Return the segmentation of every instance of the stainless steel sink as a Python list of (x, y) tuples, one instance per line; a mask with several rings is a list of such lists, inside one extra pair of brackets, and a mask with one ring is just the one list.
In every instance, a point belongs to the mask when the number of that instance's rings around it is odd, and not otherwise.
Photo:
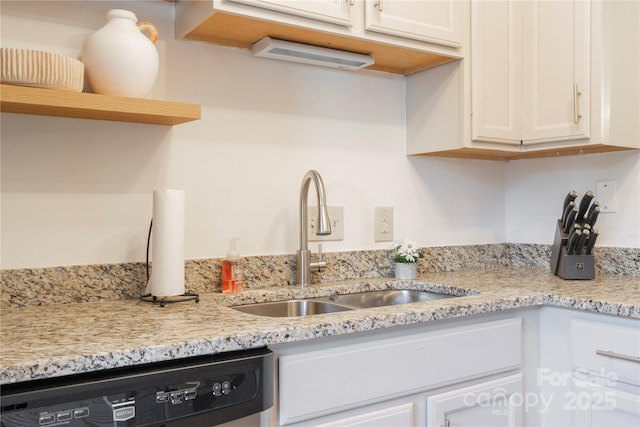
[(435, 300), (456, 297), (453, 295), (449, 295), (426, 291), (414, 290), (381, 290), (352, 294), (328, 296), (329, 300), (337, 303), (360, 308), (368, 308), (393, 305)]
[(236, 310), (250, 314), (272, 317), (294, 317), (330, 313), (352, 310), (353, 308), (331, 302), (312, 299), (300, 299), (296, 300), (290, 300), (274, 302), (252, 304), (230, 307)]
[(283, 301), (251, 304), (231, 307), (236, 310), (250, 314), (271, 317), (295, 317), (339, 312), (356, 309), (377, 307), (435, 300), (456, 297), (455, 295), (442, 294), (428, 291), (412, 290), (381, 290), (360, 293), (303, 299), (287, 300)]

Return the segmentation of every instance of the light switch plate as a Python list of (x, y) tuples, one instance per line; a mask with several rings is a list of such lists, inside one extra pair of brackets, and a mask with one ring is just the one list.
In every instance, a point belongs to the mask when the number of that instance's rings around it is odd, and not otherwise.
[(374, 207), (374, 241), (379, 242), (384, 242), (393, 241), (393, 207)]
[(600, 205), (600, 213), (613, 213), (617, 212), (617, 205), (616, 184), (616, 180), (603, 180), (596, 182), (596, 199)]
[(344, 239), (343, 206), (327, 206), (331, 227), (331, 235), (321, 236), (316, 235), (316, 224), (318, 213), (318, 206), (309, 206), (307, 214), (308, 216), (307, 233), (308, 237), (308, 241), (312, 242), (319, 241), (338, 241)]

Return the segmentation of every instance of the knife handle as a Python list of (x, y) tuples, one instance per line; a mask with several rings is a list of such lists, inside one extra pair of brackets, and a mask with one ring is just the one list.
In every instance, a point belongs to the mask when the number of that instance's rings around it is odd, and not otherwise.
[(595, 194), (591, 191), (587, 191), (581, 200), (579, 207), (579, 211), (576, 220), (580, 221), (581, 220), (585, 219), (584, 217), (587, 212), (587, 211), (592, 200), (595, 196)]
[(596, 229), (594, 229), (589, 238), (586, 249), (585, 254), (589, 255), (592, 254), (593, 250), (596, 240), (599, 235), (599, 231)]
[(573, 255), (578, 241), (582, 234), (581, 230), (577, 229), (572, 235), (567, 244), (567, 254), (569, 255)]
[(580, 255), (583, 251), (586, 242), (589, 237), (591, 231), (587, 230), (582, 230), (582, 233), (577, 242), (576, 247), (574, 253)]
[(585, 219), (588, 221), (588, 220), (591, 216), (592, 215), (595, 208), (600, 206), (599, 202), (597, 200), (592, 203), (587, 212), (586, 215)]
[(574, 201), (570, 201), (566, 207), (566, 208), (563, 213), (561, 220), (561, 223), (563, 224), (563, 228), (566, 221), (566, 219), (570, 212), (576, 205)]
[[(569, 203), (574, 201), (578, 196), (578, 194), (575, 190), (571, 190), (566, 196), (563, 203), (563, 211), (563, 215), (566, 210)], [(564, 215), (563, 218), (564, 220)]]
[(575, 231), (580, 230), (581, 230), (581, 226), (577, 223), (574, 223), (572, 227), (570, 227), (570, 230), (567, 241), (569, 241), (575, 232)]
[(572, 225), (576, 219), (576, 215), (578, 214), (578, 209), (577, 207), (573, 207), (573, 208), (569, 213), (564, 224), (563, 225), (563, 229), (565, 233), (569, 232)]
[(600, 212), (600, 207), (598, 206), (596, 206), (592, 211), (587, 220), (588, 224), (592, 227), (594, 226), (597, 220), (598, 216)]

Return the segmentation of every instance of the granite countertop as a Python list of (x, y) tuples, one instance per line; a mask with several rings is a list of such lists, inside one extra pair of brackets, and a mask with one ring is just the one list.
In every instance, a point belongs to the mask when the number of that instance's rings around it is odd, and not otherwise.
[[(523, 307), (547, 305), (640, 319), (640, 281), (634, 276), (597, 274), (593, 281), (566, 281), (550, 274), (548, 270), (520, 268), (497, 268), (423, 274), (415, 281), (402, 281), (388, 278), (362, 279), (312, 285), (304, 289), (288, 286), (248, 290), (239, 295), (201, 294), (199, 304), (192, 301), (170, 304), (163, 307), (136, 299), (7, 309), (1, 314), (0, 384), (5, 384), (159, 361), (235, 350), (419, 323)], [(270, 318), (241, 313), (227, 307), (232, 305), (392, 288), (433, 290), (463, 296), (448, 299), (295, 318)]]

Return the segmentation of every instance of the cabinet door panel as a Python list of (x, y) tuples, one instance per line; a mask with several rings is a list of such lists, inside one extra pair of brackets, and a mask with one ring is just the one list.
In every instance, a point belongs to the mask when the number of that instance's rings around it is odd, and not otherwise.
[(589, 2), (571, 1), (527, 2), (509, 1), (481, 1), (472, 3), (472, 82), (472, 140), (520, 145), (589, 138), (590, 106)]
[(574, 380), (573, 385), (573, 391), (567, 409), (574, 411), (573, 425), (577, 427), (635, 427), (640, 425), (640, 397), (637, 387), (632, 393), (584, 381)]
[(230, 1), (291, 14), (326, 22), (347, 26), (352, 26), (351, 12), (352, 8), (347, 0), (228, 0)]
[[(427, 398), (427, 427), (439, 427), (449, 425), (453, 427), (481, 427), (518, 426), (522, 425), (522, 419), (523, 409), (521, 403), (523, 384), (522, 373), (503, 378), (457, 389)], [(511, 398), (516, 395), (520, 398)]]
[(404, 0), (366, 0), (365, 7), (365, 14), (366, 30), (422, 41), (430, 42), (447, 46), (460, 47), (462, 39), (462, 3), (458, 0), (434, 0), (426, 1)]
[(522, 102), (522, 4), (518, 2), (496, 1), (472, 2), (472, 60), (471, 84), (472, 92), (472, 140), (520, 145), (522, 136), (521, 116)]
[(529, 144), (586, 138), (589, 136), (589, 77), (590, 73), (589, 36), (589, 3), (581, 0), (576, 1), (522, 2), (525, 8), (523, 26), (524, 36), (523, 41), (523, 144)]

